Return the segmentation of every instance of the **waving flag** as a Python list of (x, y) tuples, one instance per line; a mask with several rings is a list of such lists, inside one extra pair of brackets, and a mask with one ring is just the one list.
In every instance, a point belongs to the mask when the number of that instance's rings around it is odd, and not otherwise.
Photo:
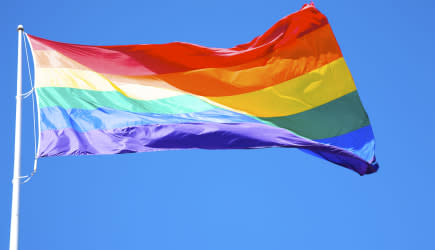
[(35, 64), (35, 78), (40, 121), (39, 157), (62, 155), (111, 154), (162, 150), (199, 148), (204, 149), (237, 149), (275, 147), (290, 147), (303, 149), (332, 162), (354, 170), (362, 175), (376, 171), (378, 167), (374, 156), (374, 139), (369, 120), (357, 94), (354, 82), (326, 17), (312, 5), (305, 5), (301, 10), (282, 19), (262, 35), (248, 43), (229, 48), (210, 48), (188, 43), (149, 44), (114, 46), (93, 46), (61, 43), (29, 35)]

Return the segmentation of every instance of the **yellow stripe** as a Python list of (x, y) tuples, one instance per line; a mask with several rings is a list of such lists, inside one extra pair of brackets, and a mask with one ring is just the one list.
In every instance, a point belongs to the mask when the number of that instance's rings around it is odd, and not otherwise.
[(133, 77), (129, 77), (106, 75), (101, 74), (88, 70), (84, 70), (64, 68), (37, 68), (35, 76), (35, 83), (37, 88), (44, 87), (63, 87), (101, 91), (118, 91), (131, 98), (142, 100), (151, 100), (164, 98), (181, 95), (185, 93), (158, 79), (146, 78), (136, 79)]
[(239, 95), (220, 97), (207, 97), (210, 102), (219, 104), (225, 107), (228, 107), (239, 112), (261, 117), (268, 117), (285, 116), (294, 114), (308, 110), (321, 105), (345, 95), (357, 89), (343, 57), (322, 67), (305, 74), (301, 76), (279, 84), (261, 90)]

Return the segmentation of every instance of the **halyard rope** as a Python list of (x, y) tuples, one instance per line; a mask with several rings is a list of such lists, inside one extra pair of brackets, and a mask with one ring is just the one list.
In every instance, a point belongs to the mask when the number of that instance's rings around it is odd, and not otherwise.
[[(21, 176), (20, 179), (25, 178), (27, 178), (21, 183), (26, 183), (36, 174), (37, 168), (37, 145), (36, 130), (36, 126), (35, 105), (35, 99), (34, 94), (35, 96), (35, 90), (30, 69), (30, 65), (29, 60), (27, 48), (26, 37), (23, 36), (25, 50), (27, 65), (30, 82), (31, 86), (31, 90), (21, 95), (24, 99), (31, 95), (32, 97), (32, 104), (33, 122), (33, 126), (34, 146), (34, 165), (33, 170), (29, 175), (25, 176)], [(27, 33), (24, 34), (27, 36)]]

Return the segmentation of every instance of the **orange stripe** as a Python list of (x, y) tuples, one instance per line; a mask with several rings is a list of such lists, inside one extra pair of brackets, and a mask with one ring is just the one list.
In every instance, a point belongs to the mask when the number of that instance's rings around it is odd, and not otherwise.
[(155, 75), (155, 77), (163, 80), (177, 88), (193, 94), (204, 96), (227, 96), (241, 94), (262, 89), (296, 78), (330, 63), (342, 57), (341, 52), (329, 25), (325, 26), (316, 30), (297, 40), (290, 45), (282, 48), (267, 57), (239, 66), (224, 68), (209, 68), (183, 72), (169, 74)]

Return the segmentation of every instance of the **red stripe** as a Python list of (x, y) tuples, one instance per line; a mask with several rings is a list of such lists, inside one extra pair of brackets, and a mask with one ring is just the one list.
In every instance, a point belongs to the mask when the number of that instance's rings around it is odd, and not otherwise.
[(180, 42), (156, 45), (95, 46), (78, 45), (56, 42), (29, 35), (34, 50), (53, 49), (99, 73), (136, 76), (172, 73), (204, 68), (231, 67), (264, 57), (282, 47), (287, 47), (302, 36), (327, 24), (327, 18), (312, 6), (301, 10), (282, 19), (262, 35), (247, 43), (229, 49), (211, 48)]

